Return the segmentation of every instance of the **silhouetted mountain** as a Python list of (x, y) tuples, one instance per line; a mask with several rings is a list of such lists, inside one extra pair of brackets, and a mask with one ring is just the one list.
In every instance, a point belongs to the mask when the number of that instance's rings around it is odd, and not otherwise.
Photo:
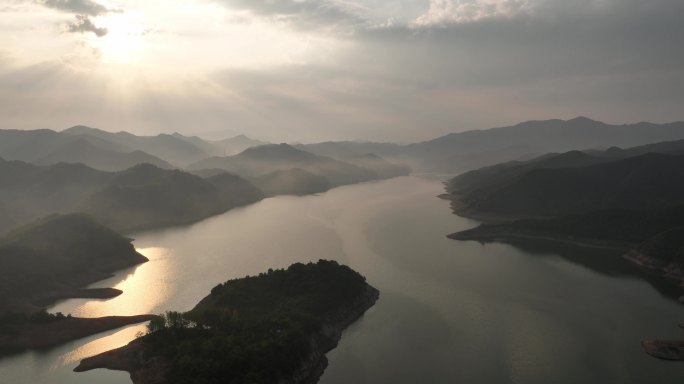
[(86, 212), (96, 217), (104, 224), (112, 228), (126, 231), (163, 226), (189, 223), (226, 211), (236, 206), (258, 201), (262, 198), (261, 192), (239, 177), (225, 175), (207, 179), (176, 170), (163, 170), (148, 164), (142, 164), (114, 175), (104, 188), (100, 189), (78, 205), (77, 210)]
[[(528, 217), (553, 216), (589, 212), (594, 210), (615, 208), (645, 210), (662, 208), (684, 203), (684, 156), (674, 156), (659, 154), (648, 154), (610, 162), (599, 160), (599, 164), (584, 167), (562, 168), (534, 168), (528, 171), (518, 169), (509, 176), (504, 170), (502, 178), (478, 179), (473, 177), (478, 188), (463, 190), (463, 179), (458, 178), (450, 183), (450, 188), (457, 201), (456, 212), (465, 215), (490, 215), (508, 217)], [(544, 161), (553, 163), (573, 157), (569, 163), (590, 162), (596, 161), (593, 157), (579, 153), (571, 153), (561, 157), (551, 157)]]
[(106, 137), (99, 137), (91, 134), (73, 135), (60, 133), (48, 130), (25, 131), (11, 130), (0, 130), (0, 156), (10, 160), (19, 160), (41, 165), (50, 165), (62, 162), (77, 163), (82, 163), (97, 169), (111, 171), (122, 170), (141, 163), (151, 163), (163, 168), (168, 168), (172, 166), (163, 160), (149, 154), (110, 140)]
[(325, 142), (309, 144), (297, 144), (293, 146), (299, 149), (321, 156), (343, 159), (351, 157), (362, 156), (371, 153), (383, 156), (393, 156), (402, 152), (403, 148), (401, 145), (389, 143), (366, 142), (348, 141), (338, 141), (336, 142)]
[(642, 123), (621, 125), (611, 125), (582, 117), (566, 121), (560, 120), (531, 121), (518, 124), (514, 126), (450, 134), (430, 141), (408, 145), (402, 150), (402, 154), (408, 160), (412, 161), (411, 165), (429, 169), (456, 173), (523, 157), (557, 151), (565, 151), (586, 148), (606, 148), (612, 146), (629, 147), (661, 141), (684, 139), (684, 122), (661, 124)]
[(33, 162), (39, 165), (47, 165), (56, 164), (61, 162), (72, 163), (80, 163), (85, 164), (93, 168), (106, 171), (117, 171), (126, 169), (134, 166), (138, 164), (149, 163), (161, 168), (169, 169), (173, 167), (165, 161), (141, 151), (134, 151), (129, 153), (117, 152), (101, 147), (82, 137), (76, 137), (74, 140), (67, 142), (59, 148), (43, 157), (42, 157)]
[(411, 170), (408, 166), (396, 164), (388, 161), (381, 157), (375, 154), (370, 153), (367, 154), (349, 157), (342, 159), (346, 162), (370, 170), (374, 172), (383, 178), (388, 178), (400, 176), (404, 176), (410, 174)]
[(0, 233), (13, 227), (53, 213), (84, 212), (91, 214), (101, 221), (117, 230), (126, 231), (142, 228), (186, 223), (223, 212), (233, 207), (262, 199), (262, 193), (245, 180), (235, 176), (225, 175), (207, 180), (176, 170), (163, 170), (148, 164), (138, 165), (126, 171), (115, 173), (98, 171), (81, 164), (60, 164), (52, 166), (38, 166), (18, 161), (0, 161), (0, 201), (12, 203), (0, 206), (4, 213), (0, 218)]
[(178, 134), (172, 135), (166, 134), (162, 134), (155, 136), (138, 136), (125, 132), (113, 133), (101, 130), (83, 126), (76, 126), (65, 130), (61, 132), (70, 135), (96, 137), (123, 146), (132, 150), (137, 150), (146, 152), (177, 165), (182, 166), (207, 157), (213, 153), (206, 153), (204, 149), (199, 147), (193, 138), (186, 137)]
[(48, 301), (52, 298), (73, 294), (78, 287), (105, 277), (114, 270), (148, 261), (145, 257), (139, 254), (129, 240), (84, 215), (72, 214), (51, 216), (19, 229), (0, 239), (0, 313), (5, 309), (22, 309), (40, 301)]
[(252, 139), (244, 135), (239, 135), (234, 137), (226, 139), (214, 141), (211, 141), (212, 144), (218, 147), (223, 150), (222, 153), (218, 153), (215, 155), (224, 156), (228, 156), (237, 154), (249, 148), (270, 144), (269, 143)]
[(81, 164), (59, 164), (51, 166), (37, 166), (19, 161), (6, 161), (0, 160), (0, 200), (5, 201), (4, 209), (8, 216), (0, 215), (0, 233), (4, 232), (16, 225), (24, 224), (51, 213), (74, 211), (76, 204), (104, 185), (111, 178), (108, 173), (95, 170)]
[(648, 153), (659, 153), (677, 155), (684, 154), (684, 140), (677, 140), (675, 141), (667, 141), (650, 144), (624, 149), (617, 147), (611, 147), (602, 154), (606, 156), (625, 158)]
[(505, 185), (525, 173), (534, 169), (575, 168), (612, 161), (649, 153), (657, 153), (678, 155), (684, 153), (684, 140), (668, 142), (662, 142), (624, 149), (616, 147), (612, 147), (606, 150), (598, 150), (572, 151), (564, 153), (550, 153), (525, 161), (510, 161), (482, 168), (464, 173), (451, 179), (447, 186), (448, 192), (455, 195), (466, 195), (470, 193), (476, 193), (481, 188), (491, 188)]
[(288, 170), (294, 168), (299, 168), (315, 175), (324, 177), (330, 182), (331, 186), (335, 186), (354, 183), (375, 179), (379, 176), (371, 171), (342, 161), (322, 156), (318, 156), (295, 148), (287, 144), (274, 144), (250, 148), (235, 156), (210, 158), (190, 165), (189, 170), (212, 169), (220, 169), (249, 178), (254, 178), (280, 170)]
[(294, 168), (289, 170), (278, 170), (255, 178), (251, 180), (266, 196), (285, 195), (303, 195), (323, 192), (330, 189), (330, 184), (325, 177), (319, 176), (298, 168)]
[(466, 195), (470, 193), (477, 193), (481, 189), (500, 187), (515, 180), (515, 179), (532, 170), (537, 169), (573, 168), (608, 162), (616, 160), (611, 157), (601, 156), (598, 154), (592, 155), (579, 151), (571, 151), (560, 154), (547, 154), (528, 161), (514, 161), (498, 164), (467, 172), (451, 179), (446, 186), (449, 193), (457, 195)]
[(219, 174), (205, 178), (205, 180), (217, 188), (220, 194), (221, 199), (226, 206), (235, 207), (249, 204), (264, 198), (264, 193), (251, 183), (238, 176), (224, 172)]

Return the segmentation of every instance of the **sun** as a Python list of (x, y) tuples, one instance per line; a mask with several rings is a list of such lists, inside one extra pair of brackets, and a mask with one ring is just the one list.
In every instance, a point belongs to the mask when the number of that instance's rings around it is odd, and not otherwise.
[(107, 63), (124, 64), (134, 63), (140, 61), (147, 47), (147, 36), (149, 30), (139, 17), (133, 15), (122, 13), (113, 13), (102, 17), (98, 21), (98, 26), (102, 27), (107, 29), (107, 34), (96, 40), (95, 44), (102, 54), (102, 60)]

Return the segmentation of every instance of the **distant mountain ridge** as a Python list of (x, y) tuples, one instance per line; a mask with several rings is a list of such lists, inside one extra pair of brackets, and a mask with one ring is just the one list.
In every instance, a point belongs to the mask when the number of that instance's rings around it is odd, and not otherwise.
[[(406, 145), (389, 143), (350, 141), (341, 141), (290, 145), (293, 147), (316, 155), (344, 161), (349, 158), (373, 153), (395, 164), (406, 164), (419, 171), (447, 173), (458, 173), (512, 160), (527, 160), (549, 152), (562, 152), (578, 149), (603, 149), (611, 147), (633, 147), (668, 141), (684, 140), (684, 122), (657, 124), (643, 122), (632, 124), (613, 125), (583, 117), (568, 120), (556, 119), (524, 122), (511, 126), (454, 133), (426, 141)], [(0, 131), (0, 157), (40, 164), (52, 164), (58, 162), (82, 162), (96, 168), (106, 170), (122, 170), (141, 162), (148, 162), (167, 169), (167, 164), (181, 168), (194, 165), (208, 158), (234, 156), (249, 148), (269, 144), (240, 135), (222, 140), (209, 140), (177, 133), (152, 136), (137, 136), (127, 132), (114, 133), (84, 126), (76, 126), (60, 132), (46, 130), (24, 131)], [(76, 136), (101, 152), (99, 159), (89, 154), (96, 149), (81, 150), (86, 153), (79, 156), (64, 148)], [(114, 160), (115, 154), (126, 159)]]
[(377, 179), (382, 177), (373, 169), (360, 166), (341, 160), (313, 154), (290, 145), (284, 143), (259, 146), (250, 148), (237, 155), (226, 157), (214, 157), (193, 164), (187, 167), (191, 170), (214, 169), (220, 169), (249, 178), (258, 178), (277, 171), (287, 171), (293, 169), (298, 169), (317, 176), (327, 179), (331, 187)]
[(583, 117), (579, 117), (567, 121), (561, 120), (528, 121), (513, 126), (455, 133), (424, 142), (409, 145), (405, 148), (404, 155), (414, 159), (428, 168), (456, 173), (519, 158), (525, 158), (550, 152), (597, 148), (606, 148), (614, 146), (630, 147), (657, 142), (684, 139), (684, 122), (676, 122), (665, 124), (641, 123), (617, 125), (608, 124)]
[(193, 162), (212, 156), (235, 153), (255, 145), (260, 145), (264, 143), (242, 136), (215, 142), (209, 141), (193, 136), (185, 136), (178, 133), (153, 136), (137, 136), (127, 132), (114, 133), (84, 126), (75, 126), (59, 132), (48, 130), (0, 130), (0, 156), (8, 160), (19, 160), (40, 165), (51, 165), (61, 162), (82, 163), (97, 169), (107, 171), (120, 171), (142, 163), (149, 163), (161, 168), (169, 169), (175, 167), (182, 167)]
[(104, 224), (116, 230), (126, 231), (193, 222), (226, 211), (234, 207), (251, 203), (264, 197), (259, 190), (244, 179), (224, 174), (216, 177), (205, 179), (177, 170), (165, 170), (146, 163), (117, 173), (98, 171), (81, 164), (59, 164), (51, 166), (38, 166), (18, 161), (0, 160), (0, 201), (11, 202), (0, 207), (5, 213), (0, 219), (0, 233), (19, 225), (53, 213), (81, 212), (90, 214)]

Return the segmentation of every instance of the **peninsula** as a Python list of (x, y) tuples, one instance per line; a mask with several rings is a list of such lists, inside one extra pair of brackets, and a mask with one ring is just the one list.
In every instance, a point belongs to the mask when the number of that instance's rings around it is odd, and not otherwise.
[(0, 347), (0, 354), (47, 347), (126, 325), (148, 321), (154, 316), (113, 317), (86, 319), (46, 313), (42, 307), (59, 299), (70, 298), (109, 298), (119, 295), (121, 291), (109, 288), (101, 289), (84, 289), (80, 287), (110, 276), (113, 271), (145, 262), (147, 258), (137, 252), (129, 240), (85, 215), (71, 214), (67, 215), (54, 215), (19, 229), (0, 239)]
[(356, 320), (377, 301), (380, 292), (367, 283), (364, 277), (351, 269), (336, 262), (320, 260), (316, 263), (303, 264), (297, 263), (284, 270), (270, 270), (257, 276), (231, 280), (217, 286), (193, 309), (187, 313), (168, 312), (152, 321), (149, 326), (149, 333), (124, 347), (85, 359), (74, 371), (80, 372), (100, 368), (129, 371), (133, 383), (161, 383), (214, 382), (218, 377), (224, 382), (277, 383), (315, 383), (327, 365), (326, 352), (337, 346), (342, 331)]

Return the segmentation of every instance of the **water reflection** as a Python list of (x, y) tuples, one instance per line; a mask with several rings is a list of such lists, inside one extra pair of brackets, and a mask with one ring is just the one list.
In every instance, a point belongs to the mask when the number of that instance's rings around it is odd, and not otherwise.
[[(684, 377), (682, 367), (646, 357), (638, 343), (642, 338), (655, 335), (665, 338), (681, 336), (675, 326), (684, 316), (682, 307), (628, 270), (620, 258), (510, 245), (452, 241), (444, 235), (477, 224), (451, 214), (445, 201), (434, 198), (443, 190), (440, 182), (411, 177), (338, 188), (319, 196), (271, 198), (188, 227), (138, 233), (134, 245), (151, 260), (94, 286), (120, 288), (125, 294), (110, 300), (66, 300), (50, 310), (84, 316), (100, 316), (189, 310), (217, 284), (226, 280), (320, 258), (335, 259), (363, 273), (381, 292), (381, 300), (345, 333), (339, 347), (329, 353), (330, 364), (321, 379), (320, 384), (373, 383), (588, 383), (680, 383)], [(74, 342), (40, 354), (29, 353), (0, 361), (0, 381), (10, 383), (129, 384), (128, 375), (101, 370), (77, 375), (70, 372), (80, 357), (125, 344), (142, 326), (137, 326)]]
[(146, 332), (146, 325), (139, 325), (128, 327), (109, 335), (98, 338), (74, 349), (71, 351), (60, 356), (58, 360), (53, 364), (52, 368), (58, 368), (80, 362), (82, 359), (124, 346), (137, 337), (138, 334)]
[(116, 315), (132, 315), (156, 313), (162, 303), (166, 302), (174, 290), (174, 285), (171, 277), (177, 274), (178, 262), (172, 257), (172, 253), (169, 249), (160, 247), (141, 247), (136, 249), (148, 258), (148, 262), (116, 273), (114, 277), (96, 283), (90, 286), (94, 288), (105, 287), (111, 287), (121, 290), (125, 293), (113, 299), (101, 300), (90, 300), (76, 299), (63, 301), (50, 308), (51, 312), (70, 313), (75, 316), (82, 317), (98, 317)]
[(504, 242), (527, 253), (540, 257), (560, 257), (571, 262), (607, 276), (622, 278), (632, 278), (638, 281), (646, 281), (663, 295), (676, 301), (684, 293), (678, 281), (664, 279), (656, 273), (644, 269), (626, 260), (622, 256), (623, 252), (605, 249), (585, 248), (569, 245), (560, 244), (542, 240), (536, 241), (508, 241)]

